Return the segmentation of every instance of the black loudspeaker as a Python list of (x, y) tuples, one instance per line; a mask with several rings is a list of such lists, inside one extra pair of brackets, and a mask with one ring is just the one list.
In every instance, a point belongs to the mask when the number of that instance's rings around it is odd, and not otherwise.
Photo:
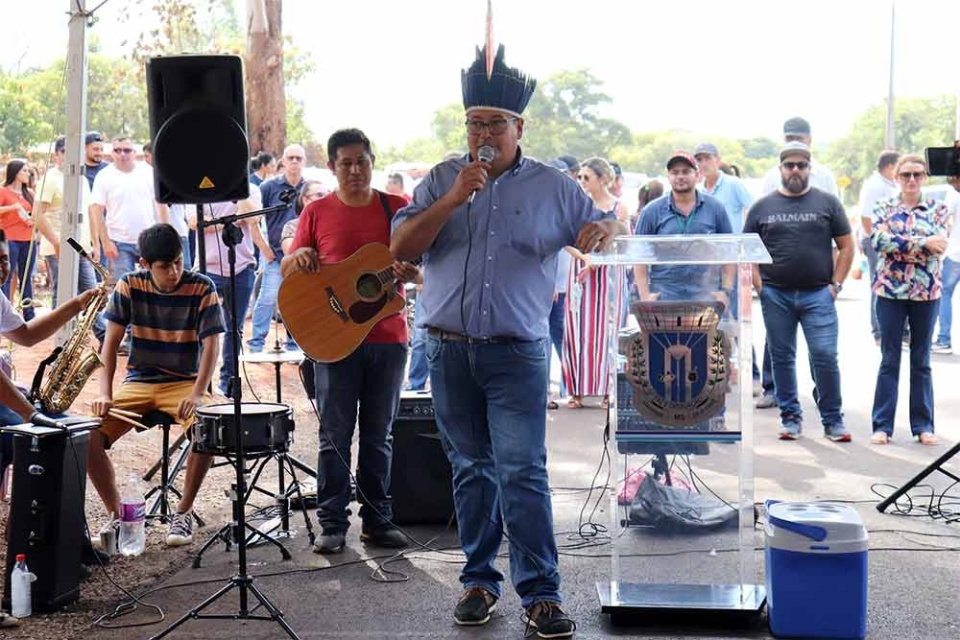
[(7, 526), (7, 548), (2, 607), (10, 612), (10, 576), (17, 554), (26, 554), (27, 566), (38, 578), (32, 585), (32, 605), (35, 612), (53, 611), (80, 598), (81, 543), (85, 534), (84, 511), (86, 484), (86, 461), (90, 432), (34, 438), (22, 435), (14, 436), (13, 489)]
[(150, 131), (153, 144), (155, 192), (158, 202), (191, 204), (241, 200), (249, 197), (248, 164), (249, 151), (246, 129), (242, 63), (238, 56), (212, 55), (208, 56), (174, 56), (151, 58), (146, 65)]
[(442, 446), (433, 413), (432, 399), (429, 393), (419, 392), (403, 392), (399, 411), (393, 426), (393, 451), (391, 488), (394, 522), (399, 525), (416, 524), (446, 524), (452, 520), (455, 524), (451, 467)]

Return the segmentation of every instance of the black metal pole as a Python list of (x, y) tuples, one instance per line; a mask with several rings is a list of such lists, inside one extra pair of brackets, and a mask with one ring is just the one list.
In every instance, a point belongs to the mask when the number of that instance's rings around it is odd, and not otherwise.
[(942, 468), (945, 463), (960, 452), (960, 443), (958, 443), (899, 488), (892, 494), (880, 503), (876, 507), (879, 512), (883, 512), (892, 504), (932, 473), (938, 471), (949, 477), (955, 481), (960, 483), (960, 477)]

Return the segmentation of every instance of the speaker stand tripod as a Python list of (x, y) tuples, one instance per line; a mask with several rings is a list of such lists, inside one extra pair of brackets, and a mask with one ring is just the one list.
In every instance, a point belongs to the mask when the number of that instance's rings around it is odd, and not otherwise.
[(960, 477), (949, 471), (943, 468), (943, 465), (960, 452), (960, 443), (958, 443), (949, 450), (938, 458), (880, 503), (876, 507), (879, 512), (884, 512), (888, 507), (934, 472), (940, 472), (956, 482), (960, 482)]
[[(237, 451), (234, 467), (237, 482), (232, 488), (233, 526), (238, 548), (238, 573), (229, 579), (227, 584), (181, 617), (152, 639), (158, 639), (166, 636), (191, 619), (259, 620), (275, 621), (291, 639), (300, 640), (298, 636), (285, 620), (282, 612), (254, 585), (252, 576), (247, 573), (247, 544), (244, 532), (247, 528), (244, 499), (246, 492), (244, 439), (241, 433), (236, 433)], [(220, 217), (210, 224), (223, 224), (222, 239), (228, 250), (229, 278), (231, 297), (231, 330), (239, 344), (240, 331), (237, 314), (236, 279), (236, 245), (242, 241), (243, 233), (234, 223), (244, 218), (287, 210), (287, 203), (255, 212)], [(233, 427), (239, 431), (242, 425), (241, 388), (239, 376), (238, 348), (233, 350), (233, 373), (231, 384), (234, 391), (234, 418)], [(230, 614), (214, 614), (202, 613), (206, 608), (233, 590), (237, 589), (239, 593), (239, 612)], [(256, 615), (249, 608), (249, 598), (251, 594), (267, 611), (269, 615)], [(204, 232), (203, 207), (198, 203), (197, 212), (198, 238), (203, 238)], [(203, 244), (199, 243), (201, 264), (206, 261)], [(285, 555), (289, 555), (285, 548), (279, 545)]]

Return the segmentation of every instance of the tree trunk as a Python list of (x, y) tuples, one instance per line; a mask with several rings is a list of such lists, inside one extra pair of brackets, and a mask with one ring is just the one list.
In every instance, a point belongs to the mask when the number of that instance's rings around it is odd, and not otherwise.
[(246, 96), (248, 133), (251, 155), (263, 150), (276, 155), (281, 154), (286, 142), (286, 108), (283, 70), (281, 4), (282, 0), (247, 0), (248, 30), (246, 64)]

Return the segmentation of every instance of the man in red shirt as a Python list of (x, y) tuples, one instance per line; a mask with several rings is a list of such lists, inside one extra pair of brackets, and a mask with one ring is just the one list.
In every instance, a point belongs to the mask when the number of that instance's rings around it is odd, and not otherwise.
[[(362, 525), (361, 540), (379, 547), (396, 548), (406, 546), (407, 538), (392, 522), (392, 507), (389, 495), (392, 454), (392, 427), (403, 381), (407, 352), (407, 326), (405, 316), (400, 312), (380, 320), (356, 351), (336, 363), (315, 363), (316, 395), (320, 417), (318, 476), (318, 520), (322, 531), (313, 551), (326, 554), (342, 552), (349, 523), (347, 508), (350, 497), (349, 478), (352, 436), (359, 412), (360, 436), (356, 480)], [(390, 222), (393, 214), (407, 203), (400, 197), (375, 191), (370, 187), (375, 159), (368, 137), (359, 129), (346, 129), (335, 132), (328, 141), (328, 166), (336, 175), (339, 186), (335, 191), (311, 203), (303, 210), (290, 253), (281, 261), (281, 276), (300, 270), (315, 272), (320, 264), (343, 261), (367, 243), (390, 244)], [(394, 262), (394, 272), (401, 281), (413, 281), (419, 270), (409, 263)]]

